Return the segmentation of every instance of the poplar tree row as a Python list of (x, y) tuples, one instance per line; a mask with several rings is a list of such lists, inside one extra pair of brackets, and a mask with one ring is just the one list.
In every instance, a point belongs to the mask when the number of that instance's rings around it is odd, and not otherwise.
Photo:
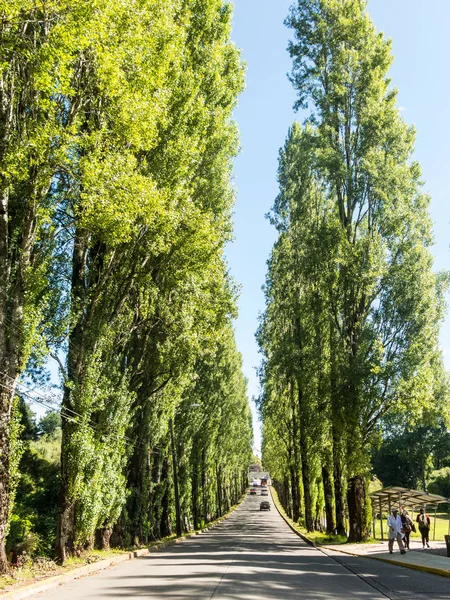
[(375, 30), (363, 0), (297, 0), (286, 20), (295, 37), (289, 48), (293, 61), (292, 82), (298, 94), (297, 107), (308, 111), (304, 125), (293, 124), (279, 159), (280, 192), (269, 217), (279, 234), (270, 258), (266, 286), (266, 308), (257, 334), (262, 353), (260, 408), (263, 420), (263, 460), (278, 488), (283, 503), (296, 522), (300, 518), (309, 532), (318, 527), (324, 506), (328, 532), (345, 535), (348, 516), (349, 541), (360, 541), (369, 535), (370, 509), (366, 490), (370, 473), (370, 446), (380, 434), (380, 421), (391, 412), (418, 417), (429, 409), (448, 409), (448, 394), (442, 394), (445, 376), (438, 347), (439, 324), (443, 317), (442, 293), (446, 277), (434, 274), (430, 249), (432, 238), (428, 196), (422, 191), (420, 167), (412, 158), (415, 134), (399, 115), (395, 93), (386, 74), (392, 62), (391, 43)]
[(17, 0), (0, 3), (0, 569), (6, 571), (5, 539), (13, 503), (16, 459), (13, 407), (18, 380), (50, 352), (59, 362), (63, 381), (61, 483), (56, 550), (59, 560), (95, 544), (106, 547), (114, 531), (118, 544), (142, 543), (173, 531), (175, 520), (181, 529), (198, 526), (223, 513), (240, 495), (251, 454), (251, 423), (240, 359), (234, 343), (231, 320), (235, 313), (235, 290), (227, 274), (222, 248), (230, 238), (233, 191), (230, 185), (231, 163), (237, 149), (237, 131), (230, 117), (244, 82), (239, 53), (230, 41), (231, 6), (221, 0), (77, 0), (48, 2)]

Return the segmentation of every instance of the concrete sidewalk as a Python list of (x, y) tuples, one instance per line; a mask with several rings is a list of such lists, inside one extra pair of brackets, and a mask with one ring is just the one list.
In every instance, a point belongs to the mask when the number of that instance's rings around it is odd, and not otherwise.
[[(327, 551), (336, 552), (356, 556), (366, 557), (379, 560), (393, 564), (440, 575), (450, 577), (450, 557), (446, 557), (446, 546), (445, 542), (430, 542), (431, 550), (422, 550), (422, 547), (414, 548), (415, 544), (411, 543), (412, 549), (402, 556), (396, 544), (394, 547), (394, 554), (389, 554), (387, 541), (374, 544), (350, 544), (321, 546), (320, 548)], [(439, 551), (439, 554), (433, 554), (432, 551)]]

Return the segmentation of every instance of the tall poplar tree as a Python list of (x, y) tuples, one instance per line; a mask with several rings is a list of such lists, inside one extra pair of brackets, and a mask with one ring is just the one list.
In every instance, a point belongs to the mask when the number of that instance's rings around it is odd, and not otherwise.
[[(235, 310), (234, 290), (224, 260), (224, 246), (231, 236), (231, 214), (234, 196), (229, 177), (239, 138), (231, 116), (244, 81), (239, 52), (230, 41), (231, 5), (221, 0), (146, 0), (137, 3), (102, 0), (49, 3), (19, 0), (0, 3), (1, 66), (0, 81), (0, 395), (0, 571), (8, 569), (4, 543), (11, 506), (10, 418), (15, 386), (34, 348), (66, 353), (65, 365), (59, 361), (63, 376), (61, 478), (57, 555), (62, 562), (67, 554), (97, 545), (106, 547), (128, 497), (137, 499), (134, 521), (126, 523), (128, 540), (147, 541), (149, 532), (170, 533), (173, 508), (171, 478), (176, 469), (169, 452), (168, 423), (196, 376), (195, 367), (211, 350)], [(208, 464), (209, 473), (215, 464), (220, 472), (220, 485), (208, 488), (207, 515), (219, 514), (238, 494), (235, 472), (241, 477), (250, 447), (248, 411), (237, 352), (230, 351), (224, 376), (230, 375), (230, 393), (226, 394), (222, 379), (217, 384), (220, 403), (239, 406), (234, 423), (235, 431), (242, 430), (242, 442), (227, 448), (225, 413), (215, 422), (205, 446), (230, 450)], [(182, 462), (181, 484), (184, 501), (189, 494), (189, 468)], [(162, 482), (159, 499), (151, 496), (154, 481)], [(184, 431), (183, 416), (175, 420), (175, 430)], [(157, 444), (157, 460), (148, 459)]]
[[(155, 0), (146, 0), (138, 13), (130, 14), (126, 3), (113, 13), (104, 12), (105, 26), (93, 40), (90, 56), (90, 88), (94, 92), (84, 112), (85, 128), (74, 153), (76, 194), (71, 205), (75, 228), (72, 264), (70, 332), (63, 408), (83, 415), (83, 423), (68, 420), (63, 424), (61, 498), (57, 542), (58, 556), (61, 561), (74, 550), (92, 544), (95, 528), (101, 528), (105, 541), (117, 514), (109, 518), (102, 511), (100, 490), (108, 486), (99, 480), (88, 458), (95, 447), (99, 457), (112, 446), (111, 436), (88, 434), (91, 423), (104, 420), (103, 413), (117, 414), (109, 405), (99, 403), (89, 383), (92, 377), (99, 379), (101, 363), (109, 370), (111, 359), (105, 356), (105, 340), (121, 339), (117, 344), (109, 344), (110, 352), (122, 353), (121, 361), (133, 395), (132, 406), (138, 420), (134, 428), (130, 418), (131, 439), (136, 438), (129, 482), (137, 499), (133, 509), (134, 537), (142, 539), (142, 523), (146, 521), (146, 501), (141, 498), (148, 475), (143, 447), (160, 439), (152, 433), (155, 395), (170, 381), (174, 399), (178, 399), (205, 332), (232, 309), (228, 280), (224, 273), (223, 246), (230, 234), (230, 218), (233, 195), (229, 186), (231, 159), (235, 155), (237, 136), (230, 117), (243, 82), (238, 50), (229, 42), (231, 9), (220, 0), (162, 3)], [(168, 430), (164, 411), (158, 415), (158, 430)], [(116, 457), (116, 468), (120, 473), (125, 450), (122, 444), (121, 461)], [(129, 395), (123, 394), (124, 407), (128, 406)], [(125, 482), (111, 471), (112, 480)], [(182, 365), (185, 373), (177, 380)]]
[[(326, 463), (329, 476), (332, 456), (337, 526), (343, 532), (344, 503), (347, 502), (350, 525), (349, 539), (357, 542), (369, 534), (366, 495), (366, 477), (370, 469), (368, 447), (383, 415), (392, 410), (408, 410), (418, 414), (433, 401), (434, 368), (437, 355), (439, 324), (442, 317), (441, 291), (444, 280), (433, 272), (431, 252), (432, 234), (428, 210), (429, 198), (421, 191), (420, 166), (412, 159), (415, 133), (401, 118), (396, 104), (396, 92), (387, 76), (392, 60), (389, 41), (376, 31), (363, 0), (297, 0), (286, 22), (293, 29), (294, 39), (289, 48), (293, 61), (292, 81), (298, 93), (297, 107), (310, 110), (303, 133), (303, 155), (291, 152), (292, 136), (281, 161), (281, 198), (288, 197), (289, 204), (275, 203), (275, 213), (285, 224), (279, 238), (288, 236), (293, 241), (284, 254), (302, 256), (276, 284), (299, 298), (293, 316), (297, 324), (290, 358), (303, 375), (304, 404), (300, 410), (300, 421), (320, 406), (331, 423), (328, 427), (332, 444)], [(321, 230), (310, 213), (301, 212), (312, 192), (323, 218)], [(312, 185), (304, 187), (306, 164)], [(310, 396), (311, 385), (317, 386), (315, 395)], [(324, 487), (330, 486), (329, 477), (325, 476)], [(293, 235), (300, 226), (302, 236)]]
[[(42, 316), (51, 299), (49, 288), (50, 269), (49, 261), (60, 230), (52, 222), (57, 206), (53, 192), (54, 178), (70, 147), (70, 143), (78, 127), (77, 118), (81, 103), (76, 93), (77, 78), (83, 71), (83, 63), (78, 59), (85, 49), (90, 28), (95, 26), (96, 3), (79, 0), (52, 3), (9, 0), (0, 3), (0, 321), (0, 573), (7, 569), (4, 541), (10, 508), (10, 446), (9, 435), (12, 403), (18, 379), (25, 368), (33, 346), (39, 338)], [(64, 99), (72, 93), (77, 99), (69, 108)]]

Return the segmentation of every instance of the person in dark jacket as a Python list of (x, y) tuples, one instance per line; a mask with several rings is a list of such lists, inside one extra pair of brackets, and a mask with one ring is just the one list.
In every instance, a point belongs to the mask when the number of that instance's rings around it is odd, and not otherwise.
[(405, 547), (410, 551), (410, 535), (411, 531), (415, 531), (415, 526), (410, 517), (407, 511), (404, 509), (401, 514), (402, 528), (402, 532), (404, 540)]
[(423, 508), (421, 508), (416, 520), (418, 524), (419, 530), (421, 534), (423, 547), (424, 549), (426, 543), (427, 548), (430, 548), (429, 541), (430, 519), (428, 515), (425, 512)]

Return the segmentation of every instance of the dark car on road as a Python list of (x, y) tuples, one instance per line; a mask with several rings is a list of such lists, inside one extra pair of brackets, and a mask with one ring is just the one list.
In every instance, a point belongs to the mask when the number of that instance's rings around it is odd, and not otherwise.
[(271, 507), (270, 502), (266, 501), (262, 501), (260, 504), (260, 510), (271, 510)]
[(251, 494), (249, 495), (256, 495), (256, 489), (252, 488), (249, 493)]

